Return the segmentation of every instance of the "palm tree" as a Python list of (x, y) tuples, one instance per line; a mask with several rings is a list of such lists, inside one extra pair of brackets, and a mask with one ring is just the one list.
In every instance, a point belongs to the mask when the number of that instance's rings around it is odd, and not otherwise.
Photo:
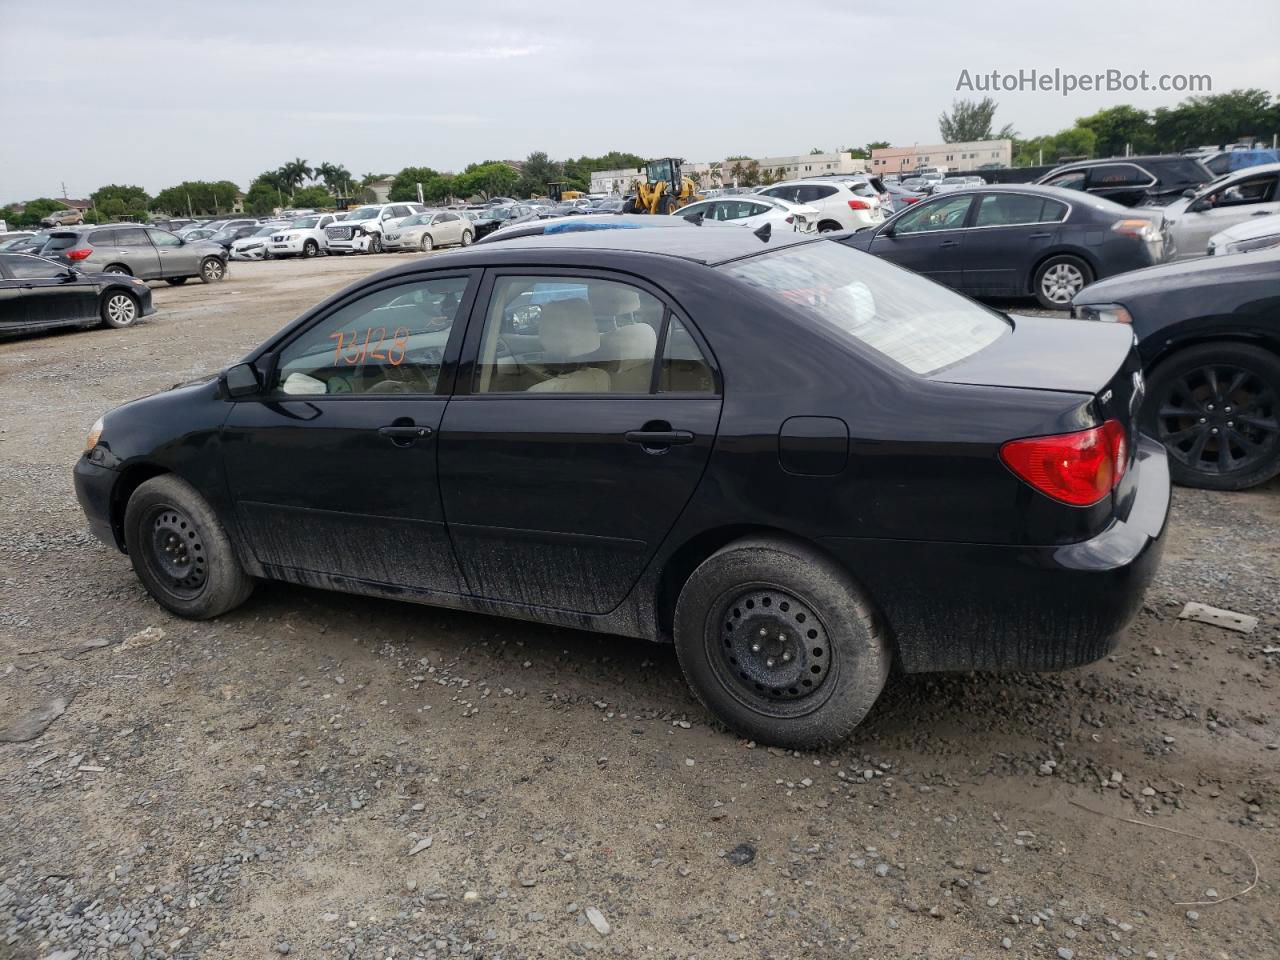
[(308, 166), (307, 161), (301, 158), (297, 158), (284, 164), (280, 169), (280, 173), (292, 189), (301, 185), (303, 181), (312, 175), (312, 169)]
[(345, 184), (351, 180), (351, 173), (342, 165), (325, 162), (314, 168), (314, 177), (323, 180), (330, 193), (335, 193)]
[(730, 168), (730, 174), (736, 183), (740, 184), (745, 175), (745, 169), (743, 164), (740, 160), (734, 162)]
[(709, 164), (709, 179), (713, 185), (718, 185), (722, 180), (721, 165), (719, 162), (713, 162)]

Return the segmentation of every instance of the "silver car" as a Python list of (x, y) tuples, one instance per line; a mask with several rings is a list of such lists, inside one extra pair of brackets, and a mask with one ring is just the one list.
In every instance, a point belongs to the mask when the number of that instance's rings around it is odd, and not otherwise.
[(408, 217), (395, 226), (387, 229), (382, 238), (383, 249), (388, 251), (405, 250), (429, 251), (437, 247), (452, 245), (469, 246), (474, 239), (475, 232), (473, 222), (456, 211), (429, 211)]
[(207, 283), (223, 279), (226, 274), (227, 254), (220, 244), (207, 241), (186, 241), (167, 231), (135, 224), (124, 224), (53, 230), (41, 254), (86, 272), (129, 274), (142, 280), (163, 279), (174, 286), (196, 277)]
[(1221, 177), (1192, 191), (1162, 209), (1178, 259), (1206, 255), (1211, 237), (1236, 225), (1280, 213), (1280, 162), (1250, 167)]
[(1221, 255), (1252, 252), (1280, 247), (1280, 213), (1267, 216), (1255, 217), (1220, 232), (1211, 237), (1208, 244), (1208, 255)]

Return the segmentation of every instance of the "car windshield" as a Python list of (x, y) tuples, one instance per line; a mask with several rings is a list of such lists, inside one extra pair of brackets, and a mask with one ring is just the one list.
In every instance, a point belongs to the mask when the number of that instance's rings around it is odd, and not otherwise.
[(258, 237), (267, 237), (281, 228), (277, 225), (269, 225), (261, 228), (254, 233), (253, 236)]
[(301, 217), (292, 221), (289, 227), (303, 229), (315, 228), (319, 222), (319, 217)]
[(401, 226), (404, 227), (429, 224), (433, 215), (428, 213), (423, 213), (412, 216), (402, 221)]
[(503, 220), (510, 219), (514, 214), (513, 208), (495, 207), (488, 210), (488, 216), (496, 220)]
[(1010, 323), (999, 314), (986, 309), (940, 285), (925, 282), (908, 271), (838, 243), (821, 240), (733, 262), (718, 268), (772, 298), (799, 310), (824, 326), (877, 352), (918, 375), (929, 375), (964, 359), (986, 347), (1010, 330)]
[(968, 182), (966, 178), (962, 177), (947, 177), (940, 181), (944, 184), (953, 185), (960, 185), (965, 184)]
[(377, 218), (381, 208), (376, 206), (366, 206), (347, 213), (346, 219), (353, 221), (367, 220)]

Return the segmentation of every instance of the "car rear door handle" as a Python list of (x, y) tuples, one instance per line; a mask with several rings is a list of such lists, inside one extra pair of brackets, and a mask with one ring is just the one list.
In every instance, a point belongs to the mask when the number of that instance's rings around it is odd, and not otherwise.
[(1038, 233), (1029, 235), (1028, 239), (1038, 240), (1041, 239), (1049, 239), (1052, 235), (1046, 232), (1047, 233)]

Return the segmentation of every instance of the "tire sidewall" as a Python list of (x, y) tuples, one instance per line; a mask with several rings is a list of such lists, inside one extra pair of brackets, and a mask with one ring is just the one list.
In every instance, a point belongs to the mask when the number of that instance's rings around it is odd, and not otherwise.
[(1093, 273), (1089, 265), (1078, 257), (1071, 255), (1056, 255), (1050, 257), (1038, 266), (1033, 277), (1033, 292), (1040, 306), (1045, 309), (1056, 310), (1068, 310), (1072, 307), (1069, 299), (1066, 303), (1058, 303), (1050, 299), (1043, 293), (1042, 286), (1045, 275), (1053, 267), (1064, 263), (1069, 264), (1079, 270), (1082, 276), (1081, 291), (1093, 281)]
[[(103, 297), (100, 313), (103, 323), (107, 326), (114, 329), (125, 329), (134, 325), (140, 316), (140, 305), (138, 299), (127, 291), (119, 290), (109, 290)], [(133, 308), (133, 313), (130, 319), (124, 323), (120, 323), (112, 319), (109, 314), (108, 305), (117, 297), (124, 297), (130, 301)]]
[(464, 231), (462, 235), (461, 246), (465, 247), (470, 245), (475, 240), (471, 231)]
[[(777, 540), (739, 541), (717, 552), (694, 571), (680, 593), (674, 617), (675, 649), (686, 678), (697, 697), (716, 716), (741, 735), (765, 743), (798, 749), (825, 748), (845, 739), (872, 708), (888, 677), (891, 655), (869, 605), (849, 576), (830, 560), (806, 548)], [(708, 640), (719, 637), (718, 607), (726, 593), (758, 584), (776, 585), (804, 601), (824, 622), (833, 665), (821, 689), (814, 693), (814, 709), (799, 716), (775, 717), (754, 710), (731, 692), (709, 659)]]
[(319, 250), (318, 243), (313, 239), (308, 239), (304, 244), (302, 253), (304, 258), (313, 258), (318, 256)]
[(226, 269), (223, 263), (220, 273), (217, 277), (211, 277), (208, 275), (207, 268), (210, 263), (222, 263), (215, 257), (207, 257), (201, 261), (200, 270), (200, 279), (205, 283), (218, 282), (225, 278)]

